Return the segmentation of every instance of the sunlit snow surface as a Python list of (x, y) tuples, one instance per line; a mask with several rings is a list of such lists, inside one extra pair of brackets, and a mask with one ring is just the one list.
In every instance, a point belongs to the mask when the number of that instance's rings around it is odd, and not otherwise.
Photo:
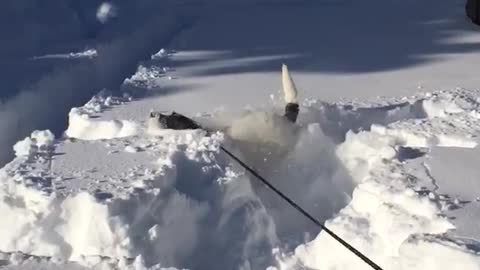
[[(54, 137), (50, 131), (35, 131), (11, 147), (16, 158), (0, 170), (0, 267), (7, 269), (246, 269), (370, 269), (365, 264), (275, 196), (218, 149), (222, 143), (333, 230), (385, 269), (480, 269), (480, 231), (477, 224), (480, 216), (479, 153), (480, 116), (477, 67), (480, 56), (477, 51), (478, 31), (463, 20), (463, 2), (372, 1), (368, 4), (345, 1), (323, 1), (317, 5), (259, 5), (252, 9), (205, 5), (199, 20), (192, 25), (191, 10), (155, 9), (140, 5), (151, 17), (129, 31), (95, 50), (66, 54), (40, 54), (34, 64), (59, 58), (82, 58), (77, 67), (53, 73), (52, 80), (40, 81), (37, 92), (26, 91), (2, 105), (2, 145), (9, 144), (38, 125), (69, 117), (63, 136)], [(284, 124), (280, 116), (284, 106), (279, 89), (281, 62), (288, 63), (300, 93), (301, 111), (297, 125)], [(148, 127), (148, 116), (151, 111), (186, 113), (210, 130), (176, 131)], [(123, 17), (130, 10), (103, 5), (97, 10), (105, 19), (105, 28)], [(86, 105), (69, 110), (79, 93), (88, 96), (97, 93)], [(150, 56), (151, 47), (160, 48), (167, 43), (179, 52), (163, 49)], [(125, 78), (126, 72), (138, 63), (137, 71)], [(99, 91), (107, 85), (117, 92)], [(58, 117), (59, 109), (71, 111)]]
[(97, 51), (94, 49), (90, 49), (80, 52), (73, 52), (65, 54), (49, 54), (41, 56), (36, 56), (32, 58), (32, 60), (53, 59), (57, 58), (60, 59), (72, 59), (85, 58), (92, 59), (96, 57), (97, 57)]
[[(82, 107), (72, 109), (69, 116), (69, 126), (64, 137), (53, 140), (49, 132), (37, 132), (15, 145), (17, 157), (1, 170), (0, 207), (3, 217), (0, 247), (8, 267), (50, 264), (55, 265), (70, 261), (77, 263), (70, 266), (104, 269), (158, 269), (162, 266), (197, 269), (264, 269), (269, 266), (281, 269), (369, 269), (365, 265), (327, 235), (321, 232), (259, 184), (240, 167), (218, 150), (221, 143), (229, 147), (332, 229), (386, 269), (480, 269), (477, 239), (480, 235), (469, 215), (479, 212), (478, 189), (465, 192), (457, 184), (455, 194), (448, 194), (453, 188), (442, 189), (446, 180), (437, 177), (435, 167), (443, 160), (428, 156), (448, 147), (471, 149), (477, 147), (480, 130), (480, 93), (472, 90), (452, 89), (402, 98), (383, 98), (370, 101), (329, 103), (316, 100), (304, 100), (298, 124), (291, 136), (278, 140), (276, 130), (284, 130), (275, 119), (275, 111), (256, 109), (242, 116), (219, 117), (219, 113), (199, 114), (195, 119), (209, 127), (215, 126), (218, 132), (194, 131), (151, 130), (147, 126), (147, 112), (143, 118), (133, 117), (136, 102), (155, 109), (155, 99), (134, 99), (128, 94), (116, 98), (103, 90)], [(150, 68), (140, 67), (135, 75), (124, 83), (126, 88), (168, 81), (169, 71), (157, 65)], [(240, 127), (257, 130), (255, 134), (233, 135), (232, 131)], [(469, 180), (472, 174), (459, 175), (458, 182)]]

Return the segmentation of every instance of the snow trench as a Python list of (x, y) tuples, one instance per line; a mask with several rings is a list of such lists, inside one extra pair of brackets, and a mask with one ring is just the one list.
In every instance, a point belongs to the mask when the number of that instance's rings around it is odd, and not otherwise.
[[(245, 172), (241, 167), (219, 151), (220, 143), (230, 149), (313, 215), (387, 269), (423, 269), (433, 267), (462, 265), (466, 269), (478, 269), (478, 256), (459, 242), (435, 237), (453, 228), (452, 224), (442, 216), (435, 194), (419, 193), (417, 180), (408, 175), (399, 159), (409, 157), (401, 149), (439, 145), (443, 141), (433, 139), (444, 133), (457, 138), (456, 145), (470, 140), (469, 135), (477, 133), (474, 114), (478, 109), (478, 103), (460, 90), (449, 93), (440, 93), (382, 105), (334, 104), (307, 101), (303, 106), (298, 125), (294, 126), (269, 112), (251, 112), (244, 117), (230, 122), (223, 131), (209, 134), (202, 130), (188, 131), (161, 130), (152, 136), (144, 122), (137, 122), (135, 132), (124, 137), (111, 122), (96, 117), (102, 110), (130, 102), (128, 97), (114, 98), (101, 93), (84, 106), (73, 110), (86, 115), (81, 119), (90, 123), (89, 133), (67, 132), (67, 138), (53, 141), (50, 133), (36, 133), (16, 146), (18, 157), (1, 170), (1, 211), (9, 222), (1, 223), (0, 251), (10, 253), (21, 252), (39, 257), (44, 256), (60, 261), (74, 261), (88, 267), (108, 269), (135, 269), (138, 265), (153, 269), (168, 266), (193, 269), (264, 269), (271, 266), (281, 269), (311, 268), (318, 269), (369, 269), (365, 265)], [(429, 261), (433, 252), (443, 253), (445, 260)], [(69, 130), (77, 124), (78, 118), (71, 116)]]
[[(118, 91), (125, 77), (134, 71), (139, 61), (148, 58), (160, 44), (166, 44), (179, 32), (192, 23), (193, 18), (187, 19), (177, 10), (169, 7), (167, 11), (158, 14), (158, 10), (163, 10), (163, 5), (151, 1), (146, 1), (136, 8), (148, 6), (152, 9), (137, 19), (134, 14), (123, 13), (114, 23), (105, 27), (94, 40), (89, 40), (89, 46), (94, 48), (95, 57), (72, 60), (66, 64), (59, 64), (49, 72), (45, 72), (43, 76), (15, 91), (16, 95), (0, 102), (0, 146), (2, 150), (0, 156), (0, 164), (4, 164), (12, 158), (13, 153), (10, 149), (15, 142), (26, 136), (36, 129), (50, 129), (57, 135), (64, 131), (66, 124), (66, 116), (72, 107), (82, 105), (97, 92), (103, 89)], [(22, 5), (29, 6), (34, 10), (35, 5), (26, 3), (17, 5), (10, 1), (13, 9), (22, 11)], [(27, 55), (35, 48), (26, 48), (27, 52), (22, 51), (23, 61), (35, 55)], [(48, 25), (39, 23), (38, 27), (46, 31), (50, 31)], [(67, 8), (68, 3), (59, 3), (59, 8)], [(77, 53), (70, 53), (67, 58), (71, 56), (76, 57)], [(54, 36), (58, 33), (50, 33), (46, 36)], [(49, 18), (43, 12), (41, 17)], [(44, 61), (41, 56), (40, 59), (30, 61)]]

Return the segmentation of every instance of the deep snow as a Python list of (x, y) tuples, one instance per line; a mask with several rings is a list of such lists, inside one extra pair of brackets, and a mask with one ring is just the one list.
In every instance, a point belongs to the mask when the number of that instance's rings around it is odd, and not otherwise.
[[(172, 78), (183, 77), (182, 82), (164, 83), (162, 93), (173, 96), (164, 98), (159, 106), (168, 110), (173, 108), (193, 113), (211, 111), (209, 107), (231, 107), (237, 111), (247, 104), (254, 106), (261, 104), (260, 100), (278, 89), (278, 83), (270, 78), (282, 62), (288, 62), (291, 68), (300, 72), (296, 76), (305, 97), (314, 97), (334, 102), (340, 98), (368, 98), (380, 95), (410, 95), (419, 90), (429, 91), (459, 87), (473, 89), (477, 88), (478, 36), (476, 28), (465, 19), (463, 0), (439, 1), (430, 0), (418, 1), (369, 0), (365, 2), (326, 0), (312, 2), (274, 1), (220, 1), (188, 0), (179, 2), (146, 0), (132, 2), (119, 0), (107, 2), (92, 0), (86, 1), (56, 0), (41, 4), (23, 0), (9, 0), (2, 4), (0, 33), (4, 41), (0, 49), (0, 75), (2, 80), (0, 130), (1, 163), (6, 163), (14, 156), (9, 147), (36, 129), (51, 129), (58, 136), (66, 127), (66, 117), (70, 108), (84, 104), (91, 96), (104, 88), (117, 91), (124, 79), (134, 72), (138, 62), (149, 57), (155, 49), (168, 45), (182, 52), (176, 59), (177, 72)], [(90, 49), (96, 49), (98, 58), (61, 57), (31, 60), (35, 57), (75, 54)], [(105, 23), (100, 22), (97, 15), (102, 10), (110, 14)], [(200, 101), (193, 104), (185, 101), (192, 99)], [(231, 93), (242, 92), (233, 99)], [(263, 98), (251, 98), (252, 94)]]
[[(386, 269), (480, 269), (479, 232), (476, 225), (479, 209), (476, 161), (480, 128), (480, 97), (476, 73), (478, 30), (464, 21), (462, 1), (370, 1), (361, 4), (348, 1), (325, 1), (317, 3), (256, 3), (253, 10), (249, 3), (197, 3), (194, 10), (190, 0), (163, 14), (175, 11), (171, 16), (158, 16), (154, 1), (135, 5), (112, 1), (111, 10), (103, 14), (100, 2), (83, 6), (95, 23), (89, 35), (99, 36), (93, 54), (78, 37), (72, 49), (36, 51), (29, 56), (33, 62), (47, 60), (78, 61), (37, 87), (37, 91), (23, 92), (2, 104), (3, 140), (17, 157), (0, 170), (0, 211), (5, 221), (0, 224), (0, 264), (7, 269), (162, 269), (168, 267), (199, 269), (335, 269), (369, 269), (366, 265), (297, 213), (219, 151), (219, 143), (227, 146), (328, 226)], [(301, 113), (297, 127), (286, 126), (275, 115), (282, 113), (284, 102), (279, 88), (281, 62), (288, 62), (300, 93)], [(147, 118), (150, 111), (182, 111), (216, 132), (148, 130)], [(25, 138), (41, 121), (44, 128), (68, 116), (65, 134), (37, 131)], [(84, 103), (76, 94), (86, 98), (98, 93), (83, 106), (70, 109), (73, 104)], [(176, 51), (163, 49), (150, 55), (167, 43)], [(127, 19), (121, 20), (129, 6), (133, 8)]]
[(107, 21), (101, 22), (96, 17), (97, 8), (101, 9), (103, 5), (101, 1), (84, 1), (58, 0), (42, 3), (20, 0), (7, 0), (0, 10), (0, 33), (4, 41), (0, 46), (0, 70), (2, 85), (0, 93), (0, 149), (0, 164), (5, 165), (13, 156), (10, 146), (36, 129), (50, 129), (57, 135), (61, 134), (66, 127), (68, 113), (71, 108), (85, 103), (96, 93), (105, 88), (116, 92), (125, 78), (135, 71), (138, 62), (149, 57), (159, 46), (163, 46), (170, 42), (173, 36), (185, 29), (195, 18), (172, 6), (156, 1), (145, 0), (140, 3), (120, 0), (117, 6), (118, 16), (113, 17), (110, 10)]
[[(286, 128), (275, 120), (274, 112), (249, 112), (240, 120), (217, 122), (214, 115), (200, 115), (195, 118), (208, 126), (232, 125), (224, 130), (231, 135), (237, 127), (243, 136), (233, 135), (231, 140), (220, 132), (209, 135), (204, 131), (178, 131), (160, 130), (154, 133), (148, 129), (147, 119), (112, 119), (128, 114), (137, 102), (154, 105), (155, 99), (133, 99), (128, 95), (113, 97), (104, 91), (91, 99), (85, 106), (71, 110), (65, 138), (53, 142), (51, 132), (36, 132), (15, 146), (17, 158), (2, 169), (4, 202), (20, 202), (3, 204), (2, 213), (14, 223), (4, 223), (1, 251), (30, 253), (34, 258), (54, 258), (50, 262), (74, 261), (88, 267), (126, 268), (172, 266), (196, 269), (261, 269), (270, 266), (286, 269), (305, 267), (316, 269), (369, 269), (345, 249), (315, 227), (253, 179), (218, 150), (219, 143), (226, 144), (308, 210), (386, 269), (436, 269), (441, 267), (475, 269), (480, 267), (475, 234), (458, 236), (450, 204), (459, 209), (468, 206), (478, 210), (477, 202), (459, 203), (463, 199), (445, 196), (440, 190), (429, 165), (423, 166), (423, 177), (410, 173), (431, 147), (476, 147), (479, 131), (479, 93), (471, 90), (455, 89), (396, 99), (382, 99), (375, 102), (347, 102), (333, 103), (311, 100), (304, 101), (295, 136), (278, 139), (275, 134), (285, 135)], [(168, 81), (168, 72), (160, 78), (136, 75), (132, 77)], [(459, 215), (462, 226), (472, 227), (467, 215)], [(121, 133), (125, 123), (131, 123), (130, 134)], [(10, 255), (12, 263), (23, 256)], [(126, 80), (125, 85), (130, 86), (135, 80)], [(142, 74), (147, 70), (140, 68), (138, 72)]]

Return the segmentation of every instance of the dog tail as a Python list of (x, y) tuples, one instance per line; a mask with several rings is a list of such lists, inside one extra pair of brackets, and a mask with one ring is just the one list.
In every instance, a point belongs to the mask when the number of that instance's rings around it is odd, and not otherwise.
[(294, 123), (296, 122), (299, 111), (299, 108), (297, 96), (298, 93), (294, 82), (292, 78), (289, 73), (287, 65), (283, 64), (282, 67), (282, 82), (285, 100), (286, 104), (285, 111), (285, 117), (290, 121)]
[(289, 73), (287, 65), (283, 64), (282, 67), (282, 83), (284, 94), (285, 101), (288, 105), (288, 103), (298, 104), (297, 95), (297, 90), (294, 82), (292, 78)]

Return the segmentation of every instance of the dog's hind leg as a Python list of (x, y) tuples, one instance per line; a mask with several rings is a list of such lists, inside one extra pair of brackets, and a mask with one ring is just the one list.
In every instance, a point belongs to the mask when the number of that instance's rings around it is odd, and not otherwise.
[(296, 88), (295, 84), (292, 78), (289, 73), (287, 65), (283, 64), (282, 67), (282, 83), (284, 94), (285, 102), (287, 103), (285, 108), (285, 112), (284, 116), (290, 121), (294, 123), (296, 122), (299, 111), (299, 107), (297, 98), (298, 92)]

